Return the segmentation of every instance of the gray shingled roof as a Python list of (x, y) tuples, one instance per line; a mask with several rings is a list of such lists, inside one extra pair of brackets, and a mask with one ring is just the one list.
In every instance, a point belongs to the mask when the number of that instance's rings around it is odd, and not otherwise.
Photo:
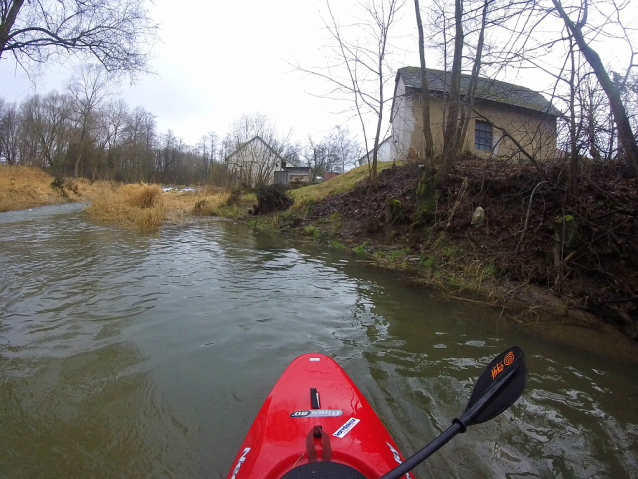
[[(524, 87), (496, 80), (479, 77), (477, 85), (476, 95), (477, 99), (482, 99), (516, 106), (541, 112), (556, 116), (560, 115), (559, 111), (546, 99), (539, 93)], [(440, 92), (449, 91), (451, 72), (445, 72), (440, 70), (426, 69), (426, 74), (430, 91)], [(397, 75), (402, 77), (406, 87), (420, 90), (421, 84), (420, 67), (405, 67), (399, 69)], [(462, 74), (461, 79), (461, 94), (464, 95), (467, 91), (471, 75)]]

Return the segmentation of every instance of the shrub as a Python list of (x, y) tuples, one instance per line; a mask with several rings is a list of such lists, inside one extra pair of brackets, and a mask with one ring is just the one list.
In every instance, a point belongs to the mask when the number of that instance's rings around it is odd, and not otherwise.
[(230, 195), (226, 201), (226, 206), (234, 206), (238, 204), (242, 194), (242, 190), (240, 188), (236, 188), (231, 191)]
[(268, 213), (279, 210), (286, 210), (292, 205), (293, 200), (288, 197), (286, 189), (281, 185), (268, 185), (266, 186), (261, 186), (257, 191), (257, 208), (260, 213)]
[(104, 186), (86, 210), (90, 215), (104, 221), (145, 230), (153, 230), (158, 228), (164, 221), (166, 214), (166, 209), (162, 197), (162, 189), (157, 185), (125, 185), (115, 190), (108, 186)]
[(320, 232), (318, 228), (313, 225), (309, 225), (304, 228), (304, 234), (312, 237), (317, 238), (320, 236)]
[(161, 200), (162, 190), (159, 185), (152, 185), (143, 184), (139, 185), (126, 185), (121, 188), (122, 192), (126, 195), (126, 201), (130, 206), (140, 208), (149, 208), (153, 207)]
[(357, 254), (362, 255), (366, 255), (370, 254), (370, 250), (368, 242), (365, 242), (360, 245), (353, 248), (352, 250)]

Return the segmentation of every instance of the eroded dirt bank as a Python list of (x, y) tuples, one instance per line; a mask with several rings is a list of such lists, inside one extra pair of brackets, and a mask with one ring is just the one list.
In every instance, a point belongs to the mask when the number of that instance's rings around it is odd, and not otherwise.
[[(390, 266), (414, 268), (424, 281), (487, 293), (492, 301), (523, 301), (531, 314), (539, 308), (563, 317), (571, 317), (595, 323), (599, 319), (613, 325), (635, 339), (638, 334), (638, 182), (612, 167), (590, 164), (583, 173), (578, 197), (567, 195), (565, 191), (566, 170), (560, 165), (547, 166), (541, 174), (532, 168), (504, 162), (466, 158), (459, 161), (447, 186), (438, 191), (436, 199), (425, 203), (417, 198), (416, 189), (421, 172), (419, 165), (411, 163), (386, 169), (380, 174), (378, 188), (372, 189), (366, 181), (352, 190), (309, 203), (296, 211), (277, 215), (274, 226), (293, 229), (340, 247), (344, 245), (361, 254), (367, 254)], [(477, 207), (485, 209), (484, 221), (471, 221)]]

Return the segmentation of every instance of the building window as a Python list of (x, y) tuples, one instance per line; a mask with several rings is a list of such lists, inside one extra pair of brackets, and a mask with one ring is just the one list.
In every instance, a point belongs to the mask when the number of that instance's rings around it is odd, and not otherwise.
[(482, 151), (492, 151), (492, 125), (486, 122), (475, 120), (475, 149)]

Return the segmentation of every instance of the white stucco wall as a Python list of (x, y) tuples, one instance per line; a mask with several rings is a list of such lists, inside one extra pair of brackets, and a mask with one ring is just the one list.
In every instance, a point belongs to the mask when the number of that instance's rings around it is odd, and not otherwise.
[(391, 137), (385, 141), (380, 145), (377, 155), (378, 161), (390, 161), (394, 159), (392, 156), (393, 151), (393, 143)]
[(412, 136), (416, 126), (413, 110), (413, 99), (412, 95), (406, 95), (405, 83), (401, 77), (396, 85), (395, 94), (392, 116), (392, 141), (390, 157), (401, 160), (406, 158), (411, 144)]
[[(396, 158), (394, 155), (395, 150), (393, 142), (393, 138), (390, 136), (385, 140), (381, 142), (377, 151), (377, 161), (392, 161)], [(373, 161), (373, 157), (372, 153), (368, 153), (359, 159), (359, 166)]]

